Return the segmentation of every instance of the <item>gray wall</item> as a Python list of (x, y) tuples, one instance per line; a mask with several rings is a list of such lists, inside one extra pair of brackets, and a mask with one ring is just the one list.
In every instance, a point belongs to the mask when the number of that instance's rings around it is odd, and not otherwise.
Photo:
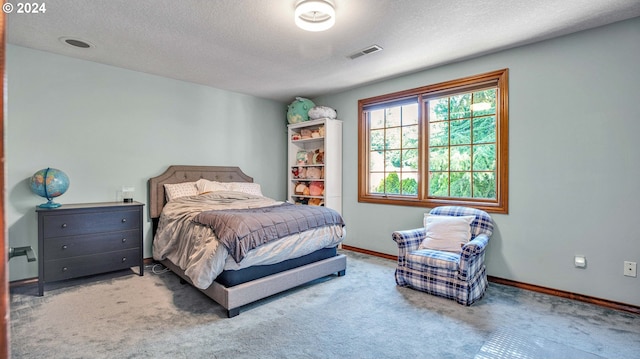
[[(487, 262), (489, 275), (640, 306), (640, 278), (623, 277), (623, 260), (640, 262), (640, 233), (638, 229), (640, 200), (640, 142), (638, 138), (640, 131), (639, 102), (640, 98), (640, 17), (624, 22), (409, 75), (339, 93), (313, 99), (316, 103), (335, 107), (344, 123), (343, 192), (343, 213), (349, 230), (344, 244), (390, 254), (398, 254), (390, 234), (395, 230), (420, 227), (425, 208), (406, 207), (357, 203), (357, 103), (360, 99), (506, 68), (510, 69), (509, 113), (510, 117), (509, 142), (510, 210), (508, 215), (492, 215), (498, 227), (488, 247)], [(574, 268), (573, 259), (575, 254), (587, 256), (587, 269)], [(383, 52), (370, 56), (385, 56)]]
[[(73, 203), (114, 201), (122, 185), (133, 185), (136, 189), (135, 200), (147, 203), (147, 179), (162, 173), (168, 165), (177, 164), (238, 166), (262, 185), (264, 194), (279, 199), (286, 198), (286, 104), (235, 93), (15, 46), (7, 45), (8, 109), (6, 120), (7, 216), (9, 246), (30, 245), (37, 249), (37, 224), (35, 206), (45, 201), (29, 191), (28, 180), (35, 171), (48, 167), (60, 168), (70, 176), (70, 189), (56, 202)], [(37, 276), (37, 262), (27, 263), (25, 256), (10, 260), (10, 281)], [(145, 257), (151, 257), (150, 223), (145, 221)]]

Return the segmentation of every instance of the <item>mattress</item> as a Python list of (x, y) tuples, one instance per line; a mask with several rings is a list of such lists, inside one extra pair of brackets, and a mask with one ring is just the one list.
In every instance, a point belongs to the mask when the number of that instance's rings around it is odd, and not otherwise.
[(295, 268), (321, 260), (333, 257), (337, 255), (337, 247), (324, 248), (303, 256), (286, 260), (275, 264), (252, 266), (247, 268), (236, 270), (225, 270), (214, 280), (227, 287), (231, 287), (287, 270)]

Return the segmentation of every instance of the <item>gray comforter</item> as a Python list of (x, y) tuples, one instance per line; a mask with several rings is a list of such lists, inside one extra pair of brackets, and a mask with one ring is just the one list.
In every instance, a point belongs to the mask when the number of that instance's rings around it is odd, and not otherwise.
[(227, 249), (236, 262), (240, 262), (248, 251), (271, 241), (311, 229), (331, 225), (344, 225), (343, 219), (337, 211), (323, 207), (295, 205), (288, 203), (284, 203), (279, 205), (260, 208), (224, 210), (212, 210), (203, 212), (194, 217), (193, 221), (212, 228), (219, 240)]

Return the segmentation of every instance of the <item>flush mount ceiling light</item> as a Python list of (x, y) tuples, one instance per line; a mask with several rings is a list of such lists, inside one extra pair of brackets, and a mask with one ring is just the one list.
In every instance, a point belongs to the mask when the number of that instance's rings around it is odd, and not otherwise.
[(335, 10), (332, 4), (327, 1), (321, 0), (303, 0), (296, 5), (295, 14), (295, 22), (297, 26), (307, 31), (314, 31), (314, 32), (327, 30), (335, 24)]

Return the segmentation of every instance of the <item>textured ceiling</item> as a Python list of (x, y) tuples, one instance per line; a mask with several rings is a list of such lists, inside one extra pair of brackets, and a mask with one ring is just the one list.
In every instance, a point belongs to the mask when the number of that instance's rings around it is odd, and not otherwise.
[[(375, 81), (615, 22), (640, 16), (640, 0), (456, 0), (333, 0), (337, 14), (335, 27), (320, 33), (307, 32), (295, 27), (293, 19), (295, 0), (55, 0), (46, 2), (46, 14), (18, 14), (14, 12), (7, 16), (7, 43), (223, 89), (286, 102), (297, 96), (311, 97), (344, 90)], [(80, 38), (95, 46), (88, 49), (75, 48), (60, 41), (64, 37)], [(383, 51), (351, 60), (348, 56), (373, 44), (381, 46)]]

